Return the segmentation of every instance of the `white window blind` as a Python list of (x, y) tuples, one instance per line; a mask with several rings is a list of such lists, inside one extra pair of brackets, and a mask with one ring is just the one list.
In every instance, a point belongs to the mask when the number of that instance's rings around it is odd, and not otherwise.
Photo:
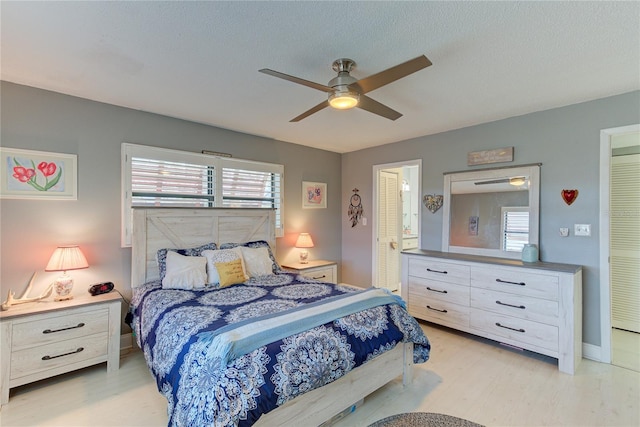
[(274, 164), (238, 159), (223, 158), (209, 155), (125, 143), (122, 147), (122, 189), (123, 193), (122, 230), (122, 246), (131, 245), (132, 207), (141, 206), (186, 207), (273, 208), (276, 213), (276, 237), (283, 236), (283, 166)]
[(516, 252), (521, 252), (525, 244), (529, 243), (529, 211), (528, 207), (502, 207), (502, 250)]

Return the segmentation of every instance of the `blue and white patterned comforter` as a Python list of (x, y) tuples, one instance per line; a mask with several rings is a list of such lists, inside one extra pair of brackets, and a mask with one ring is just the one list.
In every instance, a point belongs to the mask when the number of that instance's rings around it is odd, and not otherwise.
[(383, 305), (358, 312), (260, 347), (230, 362), (220, 369), (221, 361), (209, 347), (212, 341), (201, 338), (216, 329), (251, 318), (255, 319), (346, 293), (355, 292), (353, 288), (318, 282), (290, 272), (250, 279), (247, 283), (220, 289), (193, 291), (162, 289), (159, 282), (152, 282), (137, 288), (131, 305), (132, 325), (139, 347), (143, 349), (146, 361), (157, 382), (158, 389), (168, 400), (169, 426), (251, 426), (263, 414), (306, 392), (331, 382), (378, 355), (392, 349), (400, 342), (414, 342), (414, 363), (424, 363), (429, 357), (430, 344), (417, 322), (398, 304)]

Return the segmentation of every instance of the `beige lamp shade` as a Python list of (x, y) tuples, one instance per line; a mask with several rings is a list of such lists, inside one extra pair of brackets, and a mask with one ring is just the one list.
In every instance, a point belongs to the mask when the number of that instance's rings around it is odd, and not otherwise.
[(296, 242), (295, 246), (298, 248), (310, 248), (314, 247), (314, 244), (311, 237), (309, 233), (300, 233)]
[(59, 246), (52, 255), (44, 271), (63, 271), (87, 268), (89, 267), (88, 263), (84, 255), (77, 245), (70, 246)]

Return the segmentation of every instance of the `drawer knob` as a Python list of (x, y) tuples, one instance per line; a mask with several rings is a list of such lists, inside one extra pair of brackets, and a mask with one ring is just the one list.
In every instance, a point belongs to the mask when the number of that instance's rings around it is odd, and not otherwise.
[(523, 333), (527, 332), (523, 329), (522, 328), (518, 329), (502, 325), (498, 322), (496, 322), (495, 325), (499, 327), (511, 330), (522, 333)]
[(510, 284), (522, 286), (526, 286), (527, 285), (523, 282), (518, 282), (506, 281), (498, 278), (497, 280), (496, 278), (496, 282), (507, 284)]
[(53, 330), (49, 329), (46, 329), (41, 332), (44, 334), (48, 334), (52, 333), (59, 332), (72, 329), (80, 328), (85, 326), (85, 323), (79, 323), (78, 325), (65, 328), (57, 329)]
[(77, 350), (70, 352), (54, 356), (52, 356), (46, 355), (42, 357), (42, 360), (49, 360), (65, 356), (79, 353), (83, 351), (84, 349), (83, 347), (79, 347)]
[(431, 310), (443, 313), (447, 313), (448, 311), (445, 309), (438, 309), (431, 307), (428, 305), (427, 304), (426, 308)]
[(323, 276), (313, 276), (312, 279), (316, 280), (326, 278), (326, 275), (321, 275)]
[(432, 272), (442, 274), (448, 274), (448, 272), (446, 271), (435, 270), (428, 268), (425, 269), (429, 272)]
[(427, 286), (426, 289), (433, 292), (437, 292), (439, 293), (446, 294), (449, 292), (446, 290), (440, 290), (431, 288)]
[(506, 303), (502, 303), (501, 301), (497, 300), (496, 303), (497, 304), (510, 307), (521, 309), (525, 309), (526, 307), (523, 305), (514, 305)]

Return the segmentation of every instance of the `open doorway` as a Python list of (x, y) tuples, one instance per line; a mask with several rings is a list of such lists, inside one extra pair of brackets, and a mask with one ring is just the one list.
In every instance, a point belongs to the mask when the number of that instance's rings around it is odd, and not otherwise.
[(421, 171), (422, 159), (373, 166), (373, 233), (372, 276), (374, 286), (388, 289), (392, 291), (398, 291), (400, 284), (401, 250), (420, 247), (420, 236), (421, 214), (420, 204), (421, 182)]

